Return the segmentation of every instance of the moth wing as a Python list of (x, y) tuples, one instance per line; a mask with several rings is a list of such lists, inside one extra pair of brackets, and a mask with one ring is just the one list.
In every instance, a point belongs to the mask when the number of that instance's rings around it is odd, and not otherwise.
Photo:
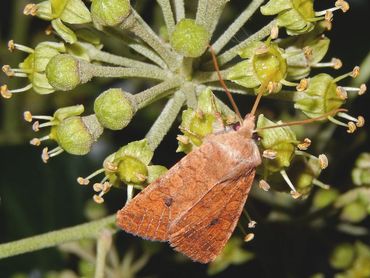
[(255, 173), (255, 169), (253, 168), (243, 175), (238, 177), (224, 180), (212, 187), (197, 204), (192, 207), (185, 213), (181, 215), (181, 218), (171, 225), (170, 230), (169, 242), (174, 249), (184, 254), (193, 260), (203, 263), (207, 263), (214, 260), (221, 252), (234, 230), (242, 211), (253, 181)]
[[(226, 170), (223, 164), (219, 163), (217, 165), (210, 163), (218, 160), (223, 156), (222, 149), (215, 147), (212, 141), (203, 144), (201, 147), (193, 151), (187, 155), (176, 164), (164, 175), (149, 185), (137, 195), (117, 213), (117, 225), (127, 232), (151, 240), (167, 241), (169, 226), (183, 211), (185, 211), (201, 198), (210, 187), (225, 174)], [(205, 173), (214, 172), (213, 177), (206, 177)]]

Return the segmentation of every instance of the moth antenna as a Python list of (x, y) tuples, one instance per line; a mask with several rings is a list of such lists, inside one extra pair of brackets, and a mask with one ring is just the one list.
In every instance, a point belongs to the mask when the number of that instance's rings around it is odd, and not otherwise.
[(231, 93), (228, 89), (221, 75), (219, 66), (217, 60), (215, 52), (212, 46), (210, 44), (209, 46), (210, 51), (212, 58), (212, 59), (219, 81), (221, 85), (225, 91), (229, 100), (231, 103), (233, 108), (239, 119), (240, 123), (244, 120), (243, 119), (237, 106), (233, 98)]
[(259, 90), (259, 92), (257, 96), (251, 111), (250, 114), (252, 116), (254, 116), (256, 112), (258, 106), (264, 92), (263, 87), (262, 89), (262, 84)]
[(297, 121), (293, 121), (288, 123), (286, 123), (270, 126), (262, 127), (255, 130), (252, 132), (258, 132), (262, 130), (268, 129), (275, 128), (290, 126), (307, 124), (321, 120), (325, 119), (330, 116), (337, 114), (339, 112), (345, 112), (349, 111), (346, 109), (340, 108), (338, 109), (334, 109), (318, 117), (313, 118), (304, 120)]

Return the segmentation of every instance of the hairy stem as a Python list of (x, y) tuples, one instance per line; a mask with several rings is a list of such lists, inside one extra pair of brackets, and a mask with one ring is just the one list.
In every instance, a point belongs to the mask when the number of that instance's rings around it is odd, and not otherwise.
[(107, 229), (103, 229), (100, 234), (97, 240), (97, 252), (96, 263), (95, 274), (95, 278), (104, 278), (105, 276), (105, 272), (106, 258), (111, 246), (112, 242), (112, 231), (111, 231)]
[(209, 34), (213, 34), (215, 28), (218, 22), (225, 5), (229, 0), (199, 0), (198, 5), (198, 7), (196, 17), (196, 22), (201, 25), (205, 27), (209, 33)]
[(56, 246), (60, 244), (72, 241), (88, 238), (96, 238), (99, 234), (101, 230), (115, 223), (116, 215), (112, 215), (102, 219), (79, 225), (31, 237), (15, 241), (8, 243), (0, 244), (0, 259), (9, 257), (25, 253), (43, 249), (49, 247)]
[(173, 32), (175, 27), (175, 23), (173, 14), (170, 2), (170, 0), (157, 0), (157, 1), (161, 8), (167, 28), (169, 34), (173, 34), (171, 33)]
[(176, 18), (176, 22), (178, 22), (185, 18), (185, 7), (184, 0), (175, 0), (174, 3), (174, 7)]
[(154, 123), (149, 131), (146, 136), (149, 146), (154, 150), (155, 150), (168, 132), (170, 128), (175, 120), (183, 105), (185, 100), (185, 94), (181, 91), (177, 91), (171, 99), (169, 100), (159, 116)]
[(120, 26), (121, 29), (127, 30), (133, 33), (140, 38), (156, 51), (162, 59), (166, 62), (170, 69), (174, 69), (177, 68), (178, 60), (179, 59), (178, 55), (171, 50), (153, 31), (145, 22), (135, 10), (132, 10), (132, 13), (123, 22)]
[(233, 37), (243, 26), (250, 18), (256, 11), (260, 5), (265, 1), (263, 0), (253, 0), (249, 5), (239, 16), (227, 29), (217, 40), (212, 46), (216, 54), (220, 52), (221, 50)]
[[(268, 24), (252, 35), (237, 45), (228, 50), (222, 54), (218, 56), (218, 61), (220, 66), (225, 64), (230, 61), (235, 57), (236, 57), (241, 50), (249, 45), (254, 42), (259, 41), (266, 37), (270, 35), (271, 29), (276, 25), (276, 21), (274, 20)], [(211, 60), (210, 62), (209, 62), (204, 66), (207, 68), (211, 68), (213, 64)]]
[(179, 78), (173, 78), (152, 87), (135, 95), (134, 94), (134, 99), (137, 104), (137, 108), (140, 109), (161, 98), (172, 92), (171, 90), (177, 87), (179, 87), (182, 82), (183, 81)]
[(131, 68), (117, 67), (104, 66), (87, 63), (81, 63), (81, 68), (80, 72), (85, 76), (81, 80), (89, 80), (93, 77), (97, 77), (120, 78), (125, 78), (132, 77), (154, 79), (159, 80), (163, 80), (168, 79), (168, 75), (169, 73), (165, 71), (158, 68), (154, 70), (150, 67)]
[(125, 67), (138, 68), (149, 68), (153, 70), (161, 70), (161, 69), (154, 65), (143, 62), (137, 60), (124, 57), (117, 55), (112, 54), (108, 52), (102, 51), (98, 49), (92, 45), (87, 43), (80, 43), (83, 47), (84, 49), (88, 51), (88, 54), (91, 59), (95, 61), (103, 62), (109, 64), (121, 66)]

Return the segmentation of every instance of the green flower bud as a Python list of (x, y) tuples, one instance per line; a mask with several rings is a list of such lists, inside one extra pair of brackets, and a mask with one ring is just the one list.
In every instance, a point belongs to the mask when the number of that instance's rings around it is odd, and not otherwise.
[(332, 253), (330, 257), (330, 265), (335, 269), (345, 269), (349, 268), (352, 264), (355, 258), (355, 248), (349, 243), (343, 243), (337, 246), (336, 246)]
[(207, 48), (209, 43), (210, 35), (207, 31), (203, 26), (199, 25), (192, 19), (182, 19), (176, 26), (173, 32), (170, 37), (170, 42), (175, 51), (182, 55), (186, 57), (193, 57), (193, 58), (201, 56)]
[(91, 10), (92, 16), (94, 23), (99, 25), (106, 26), (115, 26), (121, 23), (124, 19), (128, 17), (131, 12), (131, 6), (129, 0), (92, 0)]
[(276, 44), (272, 43), (256, 42), (247, 47), (240, 52), (239, 55), (247, 60), (240, 62), (231, 68), (227, 76), (227, 79), (240, 85), (247, 88), (253, 88), (257, 89), (260, 85), (266, 86), (270, 83), (277, 84), (273, 86), (275, 87), (268, 89), (272, 92), (276, 92), (280, 91), (282, 84), (279, 82), (285, 79), (287, 72), (287, 64), (285, 59), (283, 56), (283, 50), (279, 48)]
[(314, 197), (313, 200), (313, 207), (317, 209), (320, 209), (330, 205), (331, 204), (336, 200), (339, 195), (339, 192), (335, 189), (330, 189), (332, 188), (328, 189), (320, 189), (316, 192)]
[(75, 116), (64, 119), (60, 124), (55, 127), (55, 131), (56, 139), (60, 147), (70, 154), (79, 155), (84, 155), (90, 152), (93, 143), (99, 138), (103, 131), (103, 128), (98, 121), (94, 114), (89, 116), (83, 117)]
[(128, 125), (136, 111), (137, 110), (134, 104), (133, 99), (131, 94), (125, 92), (120, 89), (110, 89), (100, 94), (94, 103), (94, 111), (100, 123), (106, 128), (114, 130), (118, 130), (122, 129)]
[(370, 184), (370, 153), (362, 153), (357, 159), (355, 165), (355, 167), (352, 171), (352, 179), (355, 185), (360, 186), (369, 186)]
[(66, 91), (71, 90), (81, 83), (80, 72), (79, 60), (70, 55), (66, 54), (60, 54), (53, 57), (48, 64), (46, 68), (46, 76), (51, 86), (57, 90)]
[(289, 35), (297, 35), (305, 33), (311, 31), (314, 27), (315, 12), (313, 8), (313, 0), (270, 0), (267, 4), (261, 7), (261, 13), (265, 15), (277, 15), (277, 22), (278, 26), (285, 27)]
[(360, 222), (365, 219), (368, 213), (367, 214), (367, 209), (365, 205), (360, 201), (355, 201), (344, 206), (344, 207), (341, 213), (341, 219), (354, 223), (356, 223)]
[(337, 93), (337, 86), (334, 79), (328, 74), (323, 73), (315, 76), (309, 80), (308, 86), (306, 90), (301, 92), (297, 92), (294, 100), (295, 102), (294, 107), (300, 110), (310, 118), (314, 118), (338, 108), (344, 103), (344, 99)]
[[(276, 157), (273, 159), (264, 159), (263, 164), (269, 172), (276, 172), (281, 170), (284, 168), (289, 167), (294, 155), (298, 141), (297, 142), (296, 136), (289, 126), (283, 127), (266, 129), (259, 131), (258, 134), (261, 138), (261, 145), (263, 150), (267, 150), (272, 151), (276, 153)], [(269, 120), (262, 114), (258, 116), (257, 125), (257, 129), (267, 126), (272, 126), (276, 124), (280, 124), (280, 121), (276, 123)]]

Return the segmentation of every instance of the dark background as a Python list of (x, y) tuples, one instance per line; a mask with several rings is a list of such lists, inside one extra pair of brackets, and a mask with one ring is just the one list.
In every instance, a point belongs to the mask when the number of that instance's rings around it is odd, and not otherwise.
[[(52, 160), (46, 165), (41, 162), (40, 155), (41, 149), (36, 149), (27, 143), (33, 136), (31, 129), (22, 119), (22, 111), (29, 110), (36, 113), (51, 114), (58, 107), (81, 103), (86, 105), (87, 114), (92, 111), (91, 106), (94, 98), (103, 90), (118, 81), (109, 82), (97, 80), (70, 93), (61, 92), (46, 96), (39, 96), (32, 92), (16, 96), (9, 100), (0, 99), (0, 242), (6, 242), (85, 222), (85, 205), (92, 195), (91, 188), (81, 187), (76, 182), (76, 177), (85, 175), (100, 167), (103, 158), (128, 142), (143, 138), (163, 106), (163, 102), (156, 103), (137, 114), (132, 122), (125, 130), (118, 132), (105, 132), (99, 143), (88, 156), (80, 157), (63, 154)], [(255, 232), (258, 237), (248, 245), (247, 250), (256, 253), (256, 259), (244, 265), (231, 267), (215, 277), (305, 277), (317, 272), (324, 272), (329, 277), (333, 274), (328, 263), (329, 252), (338, 242), (355, 240), (354, 238), (334, 231), (335, 218), (329, 218), (325, 229), (313, 229), (299, 221), (294, 221), (294, 217), (298, 218), (308, 210), (307, 205), (299, 205), (291, 215), (293, 220), (286, 223), (270, 223), (264, 221), (264, 217), (271, 208), (252, 197), (248, 200), (247, 208), (259, 224)], [(331, 46), (326, 61), (334, 56), (342, 59), (345, 66), (338, 72), (323, 70), (338, 75), (351, 70), (354, 65), (359, 65), (369, 52), (369, 40), (370, 12), (368, 0), (349, 1), (351, 8), (347, 14), (335, 13), (333, 28), (327, 35), (331, 40)], [(22, 10), (27, 2), (22, 0), (1, 0), (0, 5), (0, 64), (15, 65), (26, 56), (18, 52), (11, 54), (6, 50), (6, 44), (9, 39), (32, 47), (45, 38), (42, 33), (47, 23), (38, 19), (22, 16)], [(335, 160), (320, 178), (343, 192), (351, 182), (350, 173), (355, 159), (360, 152), (369, 151), (369, 128), (365, 127), (354, 135), (348, 135), (344, 129), (338, 129), (329, 142), (326, 150)], [(17, 272), (29, 273), (31, 277), (39, 277), (45, 271), (76, 267), (76, 257), (67, 259), (54, 248), (10, 258), (0, 261), (0, 277), (8, 277)], [(191, 262), (177, 263), (173, 251), (165, 244), (160, 244), (161, 252), (152, 258), (141, 274), (162, 277), (201, 277), (206, 276), (206, 266)], [(170, 166), (182, 156), (174, 153), (177, 145), (175, 137), (178, 132), (175, 126), (156, 151), (154, 162)], [(113, 213), (123, 206), (125, 199), (124, 193), (117, 190), (107, 195), (106, 204), (109, 213)], [(355, 99), (349, 106), (353, 115), (369, 115), (369, 94)], [(125, 235), (121, 231), (116, 238), (116, 243), (123, 254), (128, 246), (137, 246), (137, 253), (140, 254), (142, 240)], [(256, 15), (235, 39), (240, 40), (262, 27), (267, 19)], [(284, 109), (292, 113), (292, 106), (287, 109), (286, 103), (265, 101), (262, 106), (264, 110)], [(244, 6), (245, 1), (231, 1), (232, 9), (225, 16), (225, 24)], [(249, 110), (252, 99), (238, 96), (237, 101), (244, 114)], [(146, 6), (144, 16), (147, 21), (154, 20), (153, 11), (150, 7), (153, 1), (143, 1)], [(329, 6), (335, 1), (317, 1), (316, 11)], [(23, 84), (16, 80), (9, 82), (2, 74), (0, 81), (19, 88)], [(134, 88), (138, 91), (145, 85), (123, 83), (119, 85)], [(108, 44), (109, 48), (119, 54), (119, 46)], [(362, 240), (369, 243), (368, 238)]]

